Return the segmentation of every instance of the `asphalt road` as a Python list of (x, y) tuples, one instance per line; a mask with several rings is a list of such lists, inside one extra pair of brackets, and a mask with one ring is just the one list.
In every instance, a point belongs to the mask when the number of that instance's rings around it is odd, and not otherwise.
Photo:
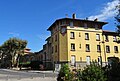
[(44, 78), (48, 77), (53, 78), (57, 77), (57, 73), (53, 73), (52, 71), (47, 72), (49, 71), (43, 71), (45, 72), (41, 71), (42, 72), (38, 71), (20, 71), (5, 69), (0, 69), (0, 80), (1, 80), (5, 79), (3, 80), (7, 79), (5, 80), (14, 79), (23, 79), (28, 78), (29, 79), (38, 78), (36, 77)]

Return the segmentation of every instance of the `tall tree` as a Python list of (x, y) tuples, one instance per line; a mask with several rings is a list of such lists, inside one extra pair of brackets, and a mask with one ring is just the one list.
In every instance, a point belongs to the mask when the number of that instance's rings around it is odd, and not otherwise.
[(11, 59), (12, 65), (16, 64), (18, 59), (21, 54), (23, 54), (24, 48), (26, 48), (27, 42), (26, 40), (22, 40), (18, 38), (11, 38), (6, 41), (4, 43), (1, 47), (2, 53), (3, 51), (4, 57), (5, 55), (7, 59), (8, 57), (10, 61)]
[(116, 22), (117, 32), (119, 35), (120, 37), (120, 0), (119, 1), (119, 2), (117, 6), (116, 5), (117, 15), (115, 16)]
[(120, 73), (119, 75), (120, 71), (120, 62), (118, 57), (113, 57), (109, 59), (110, 61), (110, 65), (108, 69), (108, 81), (120, 81)]

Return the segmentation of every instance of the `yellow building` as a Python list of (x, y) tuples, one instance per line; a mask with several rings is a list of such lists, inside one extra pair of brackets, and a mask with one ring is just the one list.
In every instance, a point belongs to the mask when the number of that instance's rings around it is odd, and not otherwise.
[(49, 41), (46, 42), (49, 42), (49, 50), (46, 54), (47, 56), (49, 53), (49, 58), (53, 60), (50, 61), (54, 64), (52, 65), (56, 64), (60, 65), (63, 63), (67, 63), (71, 66), (76, 67), (80, 66), (82, 67), (86, 65), (86, 64), (89, 65), (91, 61), (98, 61), (99, 64), (105, 65), (108, 61), (108, 57), (120, 57), (120, 51), (119, 53), (120, 46), (117, 42), (118, 38), (119, 38), (117, 33), (108, 31), (103, 31), (102, 28), (105, 24), (108, 24), (105, 22), (101, 22), (96, 19), (93, 21), (85, 19), (86, 20), (77, 19), (75, 18), (75, 14), (73, 14), (73, 18), (64, 18), (56, 20), (47, 30), (51, 32), (51, 36), (49, 37)]

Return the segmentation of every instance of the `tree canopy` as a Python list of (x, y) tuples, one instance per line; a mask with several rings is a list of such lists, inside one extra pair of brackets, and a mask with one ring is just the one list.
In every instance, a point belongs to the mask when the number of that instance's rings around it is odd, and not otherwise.
[(2, 57), (7, 58), (9, 58), (7, 59), (12, 61), (12, 64), (14, 64), (14, 60), (20, 55), (23, 54), (24, 50), (25, 47), (26, 49), (27, 43), (27, 42), (28, 41), (17, 38), (13, 37), (15, 38), (11, 38), (4, 42), (0, 47), (0, 51), (2, 55)]
[(119, 1), (119, 2), (117, 6), (116, 7), (117, 11), (117, 15), (115, 17), (116, 21), (117, 33), (119, 33), (120, 35), (120, 0)]

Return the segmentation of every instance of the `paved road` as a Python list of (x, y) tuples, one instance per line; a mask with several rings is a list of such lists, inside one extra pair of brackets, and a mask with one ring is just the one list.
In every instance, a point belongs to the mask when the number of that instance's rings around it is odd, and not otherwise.
[(5, 69), (0, 69), (0, 81), (4, 81), (2, 80), (9, 81), (7, 80), (12, 81), (16, 80), (14, 81), (18, 80), (21, 81), (19, 80), (23, 81), (27, 81), (25, 80), (30, 81), (31, 81), (35, 79), (37, 80), (35, 81), (39, 80), (40, 81), (48, 81), (46, 80), (52, 81), (56, 81), (57, 73), (53, 73), (52, 71), (46, 71), (48, 72), (44, 71), (45, 72), (41, 71), (20, 71)]

